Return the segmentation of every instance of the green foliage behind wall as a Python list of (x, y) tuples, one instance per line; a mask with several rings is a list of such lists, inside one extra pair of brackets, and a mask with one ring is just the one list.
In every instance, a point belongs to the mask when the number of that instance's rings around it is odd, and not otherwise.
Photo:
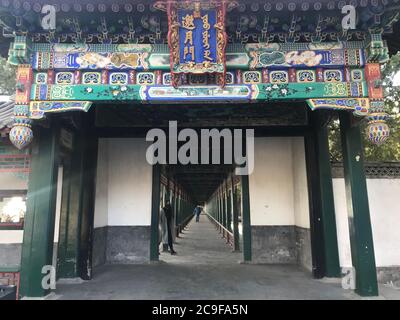
[(0, 95), (11, 95), (15, 93), (16, 75), (16, 67), (12, 66), (13, 65), (8, 64), (6, 59), (2, 57), (0, 57)]
[[(385, 103), (387, 111), (392, 117), (387, 122), (391, 131), (390, 136), (386, 142), (379, 146), (370, 143), (367, 139), (366, 134), (362, 134), (364, 138), (364, 146), (365, 160), (374, 162), (395, 161), (400, 161), (400, 115), (399, 111), (400, 105), (400, 85), (394, 86), (393, 83), (393, 79), (398, 72), (400, 72), (400, 52), (397, 54), (392, 56), (389, 62), (384, 65), (382, 71), (382, 76), (385, 93)], [(330, 122), (330, 133), (329, 137), (331, 157), (331, 161), (342, 161), (341, 151), (339, 123), (337, 119)], [(367, 124), (364, 120), (361, 126), (362, 133), (364, 133), (367, 125)]]

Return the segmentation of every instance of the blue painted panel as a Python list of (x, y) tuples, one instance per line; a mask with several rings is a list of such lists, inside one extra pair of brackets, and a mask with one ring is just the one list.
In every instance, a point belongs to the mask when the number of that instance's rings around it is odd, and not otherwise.
[[(207, 61), (214, 63), (216, 62), (216, 31), (215, 27), (216, 21), (216, 10), (201, 10), (201, 14), (199, 18), (193, 18), (193, 27), (192, 31), (183, 27), (183, 22), (186, 17), (191, 16), (193, 17), (193, 11), (187, 10), (179, 10), (178, 16), (180, 27), (179, 37), (180, 47), (180, 63), (183, 64), (193, 61), (197, 64)], [(208, 31), (209, 38), (210, 54), (211, 59), (204, 59), (206, 49), (203, 43), (204, 35), (207, 31), (204, 27), (202, 19), (206, 17), (208, 14), (208, 23), (210, 27)], [(191, 45), (188, 40), (187, 33), (192, 32), (194, 52), (194, 57), (189, 53), (185, 55), (185, 47), (188, 52)]]

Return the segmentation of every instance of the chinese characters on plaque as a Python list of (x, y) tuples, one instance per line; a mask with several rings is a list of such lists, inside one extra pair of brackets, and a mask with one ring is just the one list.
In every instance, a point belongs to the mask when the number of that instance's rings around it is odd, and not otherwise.
[(227, 36), (225, 30), (225, 23), (226, 1), (222, 0), (215, 1), (211, 0), (202, 2), (196, 1), (180, 1), (158, 2), (155, 4), (156, 8), (167, 11), (168, 17), (169, 30), (168, 35), (168, 43), (171, 55), (170, 59), (171, 65), (171, 80), (174, 87), (182, 83), (183, 78), (182, 74), (215, 74), (216, 83), (222, 87), (225, 85), (225, 76), (226, 72), (225, 61), (225, 49), (227, 41)]
[(216, 11), (212, 10), (204, 11), (205, 10), (198, 11), (180, 10), (178, 16), (180, 27), (179, 37), (180, 45), (180, 64), (188, 64), (193, 66), (196, 64), (202, 64), (205, 68), (209, 67), (212, 63), (216, 63)]

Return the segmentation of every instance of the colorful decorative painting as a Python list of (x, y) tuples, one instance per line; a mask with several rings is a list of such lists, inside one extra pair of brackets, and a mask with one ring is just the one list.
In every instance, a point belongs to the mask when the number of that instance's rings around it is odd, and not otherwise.
[(97, 69), (116, 70), (125, 69), (144, 70), (149, 68), (147, 60), (149, 53), (147, 52), (134, 53), (126, 52), (101, 53), (93, 52), (69, 53), (63, 52), (56, 52), (51, 55), (41, 52), (37, 52), (33, 58), (32, 64), (34, 68), (39, 70), (48, 69)]
[(246, 49), (251, 57), (250, 66), (251, 69), (263, 68), (286, 67), (298, 67), (302, 68), (307, 67), (315, 67), (319, 66), (323, 67), (348, 66), (364, 66), (364, 58), (362, 50), (358, 49), (345, 49), (323, 50), (297, 50), (285, 51), (281, 50), (279, 44), (275, 43), (276, 44), (250, 44), (246, 45)]
[(30, 103), (30, 115), (31, 119), (40, 119), (44, 117), (46, 113), (54, 112), (77, 111), (82, 111), (87, 112), (90, 108), (93, 102), (87, 101), (34, 101)]
[(351, 110), (355, 115), (360, 116), (364, 116), (368, 114), (369, 108), (370, 103), (368, 98), (342, 98), (340, 99), (310, 99), (306, 100), (308, 105), (312, 110), (323, 109), (347, 110)]
[(227, 85), (223, 88), (216, 86), (188, 86), (176, 88), (172, 87), (156, 86), (141, 89), (141, 98), (146, 101), (181, 101), (188, 101), (221, 100), (225, 101), (234, 100), (245, 100), (247, 101), (251, 99), (252, 90), (251, 86), (241, 85)]
[[(236, 69), (286, 68), (293, 67), (299, 68), (318, 67), (363, 67), (365, 64), (364, 49), (344, 49), (333, 42), (321, 47), (327, 49), (316, 49), (317, 47), (301, 43), (295, 44), (293, 48), (310, 48), (306, 50), (293, 50), (283, 44), (274, 43), (268, 44), (249, 44), (245, 46), (227, 45), (224, 59), (219, 65), (214, 61), (215, 57), (220, 57), (210, 44), (210, 54), (212, 58), (208, 64), (204, 59), (204, 48), (202, 44), (194, 47), (199, 51), (196, 55), (202, 58), (191, 63), (190, 49), (187, 45), (186, 62), (182, 64), (180, 59), (185, 49), (177, 54), (178, 60), (174, 61), (174, 71), (179, 72), (205, 72), (204, 63), (208, 66), (208, 72), (223, 72), (224, 67)], [(31, 62), (33, 70), (62, 69), (102, 69), (113, 70), (123, 69), (138, 70), (171, 70), (171, 56), (168, 45), (152, 45), (130, 44), (108, 45), (94, 44), (88, 45), (66, 44), (52, 45), (51, 51), (45, 51), (40, 47), (33, 46), (34, 55)], [(331, 50), (329, 46), (336, 48)]]
[[(46, 46), (37, 43), (29, 47), (22, 47), (25, 55), (33, 58), (26, 64), (20, 64), (17, 73), (16, 107), (14, 112), (15, 122), (9, 137), (18, 148), (23, 148), (33, 140), (31, 121), (43, 118), (49, 113), (77, 110), (86, 112), (93, 103), (111, 101), (147, 103), (173, 103), (219, 101), (228, 102), (274, 101), (293, 100), (306, 101), (312, 109), (348, 110), (359, 116), (366, 116), (368, 120), (369, 139), (375, 143), (382, 143), (390, 133), (385, 121), (387, 116), (382, 105), (382, 88), (379, 81), (381, 76), (379, 63), (366, 63), (365, 50), (361, 42), (350, 46), (347, 42), (325, 43), (264, 43), (228, 46), (225, 54), (226, 39), (223, 28), (223, 7), (218, 7), (217, 2), (210, 7), (203, 7), (198, 3), (186, 2), (182, 8), (174, 1), (163, 4), (170, 6), (170, 46), (162, 44), (53, 44)], [(18, 53), (20, 58), (10, 59), (16, 61), (22, 57), (22, 53)], [(15, 45), (11, 52), (16, 52)], [(226, 73), (225, 64), (229, 69)]]
[(69, 86), (63, 85), (32, 85), (32, 100), (35, 101), (78, 101), (102, 101), (127, 100), (141, 102), (150, 102), (155, 100), (170, 101), (194, 100), (198, 101), (229, 100), (270, 100), (301, 99), (325, 97), (366, 97), (367, 91), (365, 82), (355, 83), (348, 83), (344, 82), (336, 83), (329, 83), (319, 82), (310, 84), (306, 82), (255, 84), (227, 85), (223, 88), (217, 85), (189, 85), (176, 88), (172, 86), (159, 85), (155, 85), (152, 81), (150, 85), (143, 84), (129, 85), (110, 85), (106, 84), (96, 85), (84, 85), (84, 84)]

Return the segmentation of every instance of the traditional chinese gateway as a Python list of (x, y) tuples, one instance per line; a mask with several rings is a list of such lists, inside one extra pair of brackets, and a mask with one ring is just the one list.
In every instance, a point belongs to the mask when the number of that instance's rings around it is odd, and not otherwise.
[[(8, 137), (16, 148), (30, 150), (31, 163), (20, 267), (20, 296), (43, 297), (49, 292), (41, 287), (43, 265), (52, 265), (53, 256), (57, 259), (57, 277), (92, 279), (92, 269), (107, 263), (135, 263), (158, 259), (158, 217), (160, 205), (168, 198), (173, 203), (177, 235), (190, 219), (195, 203), (205, 203), (207, 212), (234, 249), (242, 249), (244, 261), (297, 264), (312, 273), (315, 278), (340, 277), (341, 266), (353, 266), (356, 274), (356, 292), (362, 296), (378, 295), (376, 264), (361, 140), (360, 124), (366, 121), (369, 143), (383, 144), (389, 135), (381, 81), (381, 65), (389, 59), (389, 49), (394, 50), (393, 29), (399, 17), (400, 1), (368, 0), (336, 1), (327, 0), (233, 1), (190, 1), (0, 0), (0, 21), (4, 38), (11, 41), (7, 60), (18, 68), (13, 123)], [(168, 120), (176, 120), (182, 128), (255, 128), (255, 171), (249, 176), (236, 177), (232, 166), (209, 166), (148, 165), (145, 158), (146, 144), (144, 137), (151, 127), (168, 128)], [(326, 124), (337, 115), (340, 119), (346, 198), (336, 196), (338, 187), (332, 184)], [(346, 29), (342, 8), (348, 4), (355, 6), (356, 29)], [(43, 20), (54, 11), (44, 8), (49, 4), (54, 4), (56, 19), (55, 29), (46, 30)], [(346, 199), (348, 208), (349, 229), (337, 222)], [(376, 250), (385, 250), (380, 243)]]

